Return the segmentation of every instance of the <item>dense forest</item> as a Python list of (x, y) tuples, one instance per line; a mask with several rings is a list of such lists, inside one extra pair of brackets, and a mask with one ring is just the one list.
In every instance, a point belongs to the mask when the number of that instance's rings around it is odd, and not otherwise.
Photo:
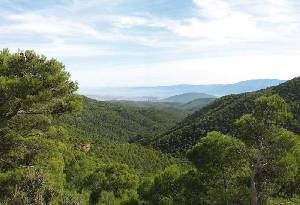
[(183, 116), (183, 114), (190, 114), (204, 107), (214, 101), (217, 98), (213, 97), (215, 98), (202, 98), (190, 99), (186, 99), (187, 102), (178, 102), (158, 101), (128, 101), (122, 100), (118, 101), (114, 100), (115, 101), (110, 101), (111, 103), (121, 105), (129, 105), (134, 107), (147, 108), (163, 108), (164, 111), (167, 108), (173, 112), (177, 112), (175, 113), (181, 112)]
[(119, 142), (127, 142), (133, 139), (142, 137), (146, 139), (150, 137), (154, 134), (158, 134), (168, 130), (185, 117), (187, 116), (187, 112), (183, 110), (169, 107), (153, 106), (143, 107), (145, 106), (132, 105), (132, 103), (116, 103), (118, 102), (111, 103), (98, 101), (83, 97), (82, 112), (75, 112), (59, 116), (54, 120), (59, 124), (69, 128), (73, 136), (79, 136), (79, 140), (85, 138), (95, 139), (96, 138), (100, 138), (112, 140)]
[(207, 106), (199, 104), (198, 110), (189, 116), (187, 111), (170, 106), (142, 104), (111, 102), (101, 102), (77, 95), (78, 84), (72, 81), (63, 64), (55, 59), (49, 59), (32, 51), (20, 51), (14, 54), (5, 49), (0, 54), (0, 205), (157, 205), (275, 205), (286, 204), (295, 205), (300, 204), (300, 135), (299, 111), (300, 99), (300, 79), (296, 78), (280, 85), (256, 92), (227, 96), (207, 102)]

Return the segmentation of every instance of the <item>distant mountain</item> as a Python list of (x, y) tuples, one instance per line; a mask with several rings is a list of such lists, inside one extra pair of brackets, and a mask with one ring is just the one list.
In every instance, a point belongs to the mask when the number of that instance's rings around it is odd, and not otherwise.
[[(161, 99), (157, 97), (147, 96), (133, 96), (129, 94), (130, 95), (122, 94), (124, 95), (120, 94), (114, 95), (114, 91), (113, 89), (111, 95), (107, 95), (107, 94), (104, 95), (100, 93), (101, 94), (82, 94), (91, 99), (92, 99), (100, 101), (128, 101), (145, 102), (157, 102)], [(103, 91), (106, 92), (108, 91)]]
[(177, 95), (166, 98), (161, 100), (162, 102), (166, 102), (181, 103), (188, 103), (194, 100), (199, 99), (203, 99), (216, 98), (215, 96), (203, 93), (185, 93), (183, 94)]
[(171, 96), (184, 94), (185, 93), (205, 93), (211, 95), (218, 96), (222, 96), (230, 94), (237, 94), (245, 92), (249, 92), (254, 91), (272, 86), (276, 86), (286, 81), (285, 80), (271, 79), (259, 79), (257, 80), (249, 80), (236, 83), (232, 84), (220, 84), (198, 85), (188, 85), (190, 84), (182, 85), (165, 86), (147, 87), (118, 87), (102, 88), (104, 87), (82, 88), (80, 89), (80, 93), (84, 95), (88, 96), (94, 99), (103, 100), (115, 100), (154, 101), (158, 101)]

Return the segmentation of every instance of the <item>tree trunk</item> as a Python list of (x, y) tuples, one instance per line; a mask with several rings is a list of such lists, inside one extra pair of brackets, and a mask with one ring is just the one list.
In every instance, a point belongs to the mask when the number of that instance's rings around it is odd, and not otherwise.
[(251, 176), (251, 204), (253, 205), (257, 205), (258, 203), (258, 198), (256, 186), (256, 179), (255, 175), (256, 175), (255, 171), (253, 169)]
[(226, 204), (227, 205), (228, 205), (228, 201), (227, 190), (227, 183), (225, 175), (225, 171), (222, 169), (223, 182), (224, 190), (224, 200)]
[(258, 156), (256, 161), (253, 167), (251, 175), (251, 204), (253, 205), (257, 205), (258, 203), (258, 193), (256, 185), (256, 177), (258, 173), (259, 169), (261, 165), (261, 161), (263, 157), (264, 146), (262, 140), (263, 142), (262, 138), (259, 139), (260, 143)]

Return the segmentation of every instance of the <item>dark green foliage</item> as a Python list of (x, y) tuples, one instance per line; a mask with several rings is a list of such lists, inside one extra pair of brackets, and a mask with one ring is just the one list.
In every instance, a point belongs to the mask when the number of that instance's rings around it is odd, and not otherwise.
[[(277, 174), (279, 173), (286, 177), (286, 176), (293, 175), (292, 179), (288, 177), (292, 184), (284, 184), (289, 189), (293, 189), (293, 183), (297, 183), (298, 171), (298, 166), (297, 159), (298, 155), (293, 151), (298, 149), (300, 138), (282, 128), (292, 117), (292, 114), (288, 112), (288, 108), (287, 105), (283, 99), (277, 95), (274, 95), (269, 97), (264, 96), (257, 99), (253, 110), (250, 114), (245, 114), (236, 122), (239, 132), (238, 131), (239, 136), (238, 137), (246, 143), (248, 148), (247, 157), (251, 165), (251, 175), (250, 179), (251, 185), (251, 203), (254, 205), (264, 203), (274, 194), (278, 194), (281, 193), (285, 195), (284, 190), (286, 188), (280, 188), (284, 182), (279, 180), (281, 177)], [(288, 143), (291, 146), (283, 148), (284, 143), (278, 144), (278, 136), (285, 138), (286, 142), (294, 141), (294, 144)], [(290, 170), (285, 173), (280, 171), (286, 166)], [(292, 193), (295, 194), (297, 190), (293, 190)]]
[(209, 205), (213, 204), (218, 205), (231, 204), (229, 205), (237, 204), (235, 205), (249, 204), (249, 190), (243, 178), (235, 181), (229, 181), (233, 178), (228, 179), (228, 183), (226, 188), (226, 192), (224, 192), (223, 177), (217, 177), (207, 171), (203, 173), (195, 169), (183, 172), (175, 167), (170, 167), (156, 176), (152, 181), (146, 182), (140, 185), (139, 191), (141, 204), (158, 205), (164, 204), (171, 205), (187, 205), (185, 204), (202, 205), (204, 204)]
[(150, 204), (153, 205), (169, 205), (182, 204), (182, 200), (179, 196), (181, 191), (181, 185), (179, 181), (181, 174), (180, 170), (176, 167), (169, 167), (163, 172), (159, 174), (154, 178), (153, 182), (146, 182), (149, 184), (143, 184), (140, 190), (141, 197)]
[(74, 109), (78, 103), (76, 97), (73, 92), (77, 90), (77, 84), (69, 80), (69, 74), (64, 70), (64, 66), (54, 59), (48, 60), (46, 57), (37, 55), (32, 51), (19, 52), (11, 55), (8, 50), (3, 50), (0, 54), (0, 94), (1, 98), (0, 105), (0, 116), (2, 125), (18, 114), (28, 115), (39, 114), (59, 114)]
[(247, 183), (244, 183), (250, 175), (249, 164), (245, 157), (246, 147), (243, 142), (231, 136), (224, 135), (217, 132), (213, 132), (201, 139), (199, 143), (194, 146), (188, 153), (187, 156), (197, 169), (198, 173), (195, 174), (202, 180), (202, 186), (199, 184), (205, 194), (202, 200), (209, 204), (245, 204), (249, 201)]
[(183, 160), (172, 157), (162, 153), (160, 151), (145, 147), (141, 145), (136, 144), (104, 142), (100, 142), (93, 145), (92, 151), (96, 157), (102, 160), (100, 161), (107, 162), (115, 162), (124, 164), (128, 165), (132, 169), (133, 169), (139, 174), (143, 176), (147, 176), (148, 175), (157, 173), (159, 171), (163, 170), (167, 167), (176, 164), (180, 165), (184, 167), (188, 165)]
[(47, 182), (47, 177), (43, 174), (41, 170), (36, 170), (33, 169), (26, 171), (17, 184), (17, 185), (14, 191), (11, 195), (7, 202), (10, 204), (49, 204), (53, 199), (55, 197), (59, 194), (58, 193), (55, 189), (51, 187), (51, 186), (48, 180)]
[[(129, 170), (128, 166), (119, 164), (104, 164), (98, 166), (94, 172), (88, 175), (84, 180), (84, 188), (91, 191), (90, 200), (90, 204), (96, 204), (100, 201), (104, 202), (106, 199), (110, 200), (116, 198), (121, 198), (125, 196), (131, 197), (133, 191), (134, 193), (138, 184), (138, 177)], [(109, 193), (113, 194), (109, 196), (106, 195)]]
[(220, 133), (216, 132), (211, 132), (191, 149), (188, 151), (187, 156), (188, 158), (198, 170), (206, 171), (211, 173), (224, 171), (225, 172), (230, 172), (233, 170), (226, 170), (229, 168), (243, 169), (243, 164), (245, 164), (243, 156), (242, 156), (245, 151), (245, 144), (239, 140), (233, 137), (224, 135)]
[(0, 111), (1, 124), (0, 131), (0, 139), (1, 145), (0, 154), (0, 184), (1, 190), (0, 201), (4, 200), (9, 204), (47, 204), (58, 199), (64, 185), (64, 175), (63, 171), (64, 167), (63, 153), (66, 149), (67, 145), (62, 142), (64, 135), (61, 128), (52, 126), (52, 119), (54, 115), (76, 110), (80, 107), (81, 98), (74, 94), (77, 88), (77, 84), (69, 80), (69, 74), (64, 70), (64, 66), (54, 59), (48, 60), (45, 56), (40, 56), (31, 51), (19, 52), (11, 55), (8, 50), (3, 50), (0, 54), (0, 94), (1, 92)]
[(84, 188), (84, 179), (89, 175), (94, 172), (99, 162), (97, 162), (97, 158), (92, 157), (88, 156), (84, 153), (78, 150), (69, 150), (69, 151), (65, 153), (64, 157), (65, 165), (64, 172), (66, 175), (66, 180), (68, 188), (73, 189), (74, 189), (79, 192)]
[(299, 185), (300, 181), (300, 141), (299, 136), (293, 133), (283, 129), (280, 129), (274, 136), (271, 141), (271, 145), (266, 154), (269, 165), (264, 167), (263, 173), (265, 176), (273, 186), (272, 194), (276, 193), (282, 197), (291, 198), (295, 196), (300, 195), (300, 189)]

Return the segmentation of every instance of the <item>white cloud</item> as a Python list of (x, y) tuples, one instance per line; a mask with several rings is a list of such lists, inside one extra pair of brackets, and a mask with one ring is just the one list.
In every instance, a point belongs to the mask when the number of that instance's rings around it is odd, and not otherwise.
[[(122, 29), (140, 25), (155, 27), (161, 27), (162, 25), (141, 17), (128, 16), (108, 15), (103, 21), (103, 16), (96, 16), (91, 19), (88, 18), (81, 21), (80, 19), (64, 18), (51, 15), (43, 14), (40, 12), (30, 12), (32, 13), (24, 12), (26, 13), (12, 14), (0, 14), (2, 18), (7, 20), (11, 23), (0, 25), (0, 34), (4, 34), (9, 35), (14, 34), (18, 34), (22, 35), (23, 33), (37, 35), (42, 38), (45, 38), (50, 41), (57, 41), (58, 38), (61, 41), (72, 41), (83, 40), (97, 44), (101, 42), (115, 43), (116, 42), (125, 42), (147, 46), (152, 47), (160, 47), (167, 44), (162, 42), (159, 36), (151, 35), (153, 36), (134, 35), (126, 34), (126, 32), (122, 32)], [(101, 31), (101, 29), (93, 26), (93, 23), (97, 22), (97, 18), (105, 23), (112, 23), (112, 28), (107, 27), (106, 31)], [(73, 51), (66, 46), (65, 51), (69, 50)], [(91, 46), (90, 50), (94, 50), (95, 46)], [(72, 55), (73, 52), (69, 54), (62, 52), (67, 55)], [(76, 42), (73, 47), (78, 47)], [(58, 46), (63, 50), (62, 45)], [(45, 46), (43, 43), (40, 47)], [(88, 47), (87, 43), (86, 47)]]
[[(287, 0), (268, 0), (256, 2), (252, 5), (250, 0), (193, 0), (198, 7), (200, 14), (206, 18), (196, 16), (192, 18), (177, 20), (161, 17), (148, 15), (140, 15), (130, 16), (126, 15), (104, 14), (77, 16), (81, 13), (73, 13), (70, 17), (66, 16), (48, 15), (43, 13), (43, 11), (5, 15), (1, 16), (12, 22), (10, 24), (0, 26), (0, 33), (8, 33), (20, 32), (35, 33), (50, 39), (59, 37), (65, 40), (72, 38), (86, 39), (88, 41), (100, 41), (113, 42), (120, 41), (152, 47), (176, 47), (188, 41), (203, 41), (204, 44), (221, 45), (231, 42), (238, 41), (275, 41), (293, 37), (297, 39), (300, 25), (296, 22), (290, 22), (294, 15)], [(92, 0), (87, 2), (85, 6), (82, 1), (74, 0), (71, 5), (66, 4), (73, 9), (88, 8), (99, 4), (99, 2)], [(135, 34), (131, 29), (135, 26), (157, 28), (157, 32), (142, 32)], [(161, 34), (161, 31), (168, 31), (173, 38), (182, 38), (174, 41), (165, 34)], [(117, 5), (124, 0), (119, 0), (113, 4), (105, 0), (102, 0), (101, 3)], [(95, 25), (100, 23), (107, 24), (105, 31)], [(62, 11), (71, 9), (63, 7)], [(243, 6), (247, 6), (247, 10), (243, 10)], [(276, 21), (277, 24), (267, 25)]]
[(264, 4), (262, 6), (263, 12), (266, 14), (262, 16), (264, 16), (266, 21), (276, 23), (282, 23), (287, 22), (285, 23), (293, 22), (296, 14), (294, 13), (291, 4), (290, 6), (290, 1), (286, 0), (269, 0)]
[[(175, 9), (174, 16), (170, 15), (152, 13), (145, 8), (140, 11), (135, 9), (135, 1), (119, 0), (71, 0), (61, 4), (37, 9), (27, 10), (20, 5), (10, 11), (5, 9), (0, 14), (0, 44), (11, 49), (34, 49), (49, 56), (60, 57), (73, 57), (69, 66), (75, 78), (85, 85), (91, 82), (96, 84), (119, 85), (173, 84), (180, 83), (201, 83), (235, 81), (252, 78), (289, 78), (300, 74), (297, 68), (300, 63), (299, 59), (300, 33), (299, 21), (300, 14), (292, 4), (295, 0), (194, 0), (194, 13), (190, 13), (184, 17), (178, 17)], [(94, 60), (99, 56), (105, 56), (105, 62), (109, 61), (110, 67), (102, 64), (99, 60)], [(81, 57), (95, 57), (92, 62), (88, 62), (83, 66)], [(134, 66), (139, 62), (148, 62), (152, 60), (159, 63)], [(139, 9), (143, 7), (141, 2), (149, 1), (137, 0), (139, 4)], [(165, 2), (159, 5), (161, 11)], [(119, 66), (121, 60), (127, 62)], [(9, 5), (9, 1), (5, 0), (4, 4)], [(193, 60), (184, 60), (191, 58), (200, 58)], [(86, 73), (86, 67), (92, 68)], [(280, 53), (284, 56), (276, 55)], [(10, 7), (14, 6), (13, 2)]]
[(215, 20), (208, 22), (203, 21), (195, 18), (188, 20), (188, 23), (175, 26), (171, 28), (173, 31), (182, 36), (192, 38), (200, 38), (217, 39), (240, 40), (265, 39), (274, 36), (262, 30), (258, 29), (255, 21), (252, 16), (239, 13), (235, 13), (221, 19)]
[[(133, 66), (112, 67), (108, 69), (97, 69), (97, 67), (91, 68), (93, 71), (81, 71), (79, 70), (73, 73), (73, 78), (85, 85), (94, 86), (92, 85), (111, 86), (127, 86), (150, 85), (166, 85), (188, 83), (188, 84), (231, 83), (243, 80), (265, 78), (269, 78), (290, 79), (297, 76), (300, 76), (300, 69), (298, 68), (300, 64), (300, 55), (290, 56), (276, 56), (244, 56), (224, 57), (203, 59), (181, 60), (176, 61), (152, 64), (148, 64)], [(99, 80), (101, 77), (101, 83)]]
[(116, 18), (114, 22), (113, 21), (114, 26), (122, 28), (129, 28), (135, 26), (141, 26), (148, 25), (149, 23), (149, 22), (146, 18), (131, 16), (121, 16), (117, 18)]
[(226, 1), (222, 0), (194, 0), (195, 4), (200, 8), (202, 13), (207, 17), (210, 18), (223, 18), (229, 15), (230, 15), (231, 11), (229, 4)]
[(129, 28), (137, 26), (152, 27), (168, 30), (181, 37), (192, 40), (201, 39), (204, 41), (211, 40), (218, 42), (222, 44), (235, 41), (247, 41), (251, 42), (256, 41), (270, 41), (283, 40), (292, 36), (298, 36), (295, 32), (299, 32), (299, 23), (294, 20), (297, 18), (295, 13), (287, 0), (274, 0), (256, 1), (253, 4), (251, 0), (193, 0), (198, 7), (200, 15), (193, 18), (174, 20), (160, 17), (150, 16), (143, 17), (137, 16), (122, 16), (114, 19), (114, 25), (120, 28)]
[(13, 14), (5, 16), (6, 19), (11, 21), (11, 23), (6, 25), (0, 26), (0, 32), (4, 33), (12, 33), (16, 31), (37, 33), (46, 36), (60, 36), (71, 37), (69, 36), (78, 37), (93, 37), (100, 40), (115, 40), (119, 38), (123, 38), (121, 35), (108, 33), (101, 33), (92, 27), (86, 24), (73, 20), (63, 19), (53, 16), (49, 16), (36, 13), (22, 13), (20, 14)]
[[(225, 39), (232, 41), (236, 40), (257, 41), (263, 40), (268, 41), (276, 39), (281, 39), (287, 35), (293, 33), (298, 26), (289, 21), (293, 18), (293, 14), (286, 0), (269, 0), (264, 3), (257, 3), (257, 5), (251, 7), (249, 4), (245, 4), (248, 6), (247, 11), (243, 11), (242, 6), (249, 0), (235, 2), (223, 0), (194, 0), (195, 4), (199, 7), (200, 13), (206, 17), (205, 19), (201, 18), (196, 18), (190, 19), (185, 23), (178, 24), (169, 28), (181, 36), (192, 38)], [(270, 26), (266, 25), (259, 25), (263, 19), (264, 23), (273, 23), (274, 22), (281, 23), (284, 21), (285, 24), (279, 24)], [(259, 11), (260, 10), (261, 17), (252, 14)]]
[(16, 52), (18, 49), (25, 50), (33, 50), (38, 53), (48, 56), (49, 58), (52, 57), (58, 58), (65, 57), (86, 57), (109, 56), (117, 56), (132, 55), (137, 56), (135, 55), (137, 54), (124, 51), (118, 51), (108, 46), (91, 45), (81, 44), (70, 44), (63, 42), (60, 40), (52, 42), (37, 44), (15, 43), (7, 44), (5, 43), (1, 44), (3, 48), (9, 48), (12, 52)]

